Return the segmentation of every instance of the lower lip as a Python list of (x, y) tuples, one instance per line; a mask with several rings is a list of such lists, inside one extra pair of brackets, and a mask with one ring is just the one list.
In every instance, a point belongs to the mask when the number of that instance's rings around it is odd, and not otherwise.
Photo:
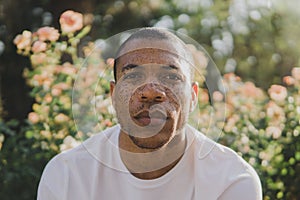
[(137, 121), (144, 126), (151, 125), (149, 126), (153, 126), (164, 125), (162, 124), (166, 123), (166, 119), (157, 118), (141, 117), (142, 118), (138, 118)]

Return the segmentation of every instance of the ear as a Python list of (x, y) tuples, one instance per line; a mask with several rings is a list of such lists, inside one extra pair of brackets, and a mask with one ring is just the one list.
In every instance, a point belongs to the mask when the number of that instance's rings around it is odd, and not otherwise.
[(115, 107), (114, 104), (114, 95), (113, 95), (115, 87), (115, 82), (114, 81), (110, 81), (110, 93), (112, 101), (113, 107)]
[(115, 86), (115, 82), (114, 81), (110, 81), (110, 94), (112, 97)]
[(192, 112), (195, 108), (197, 104), (198, 100), (198, 84), (197, 82), (193, 82), (192, 84), (191, 91), (191, 97), (192, 95), (190, 106), (190, 112)]

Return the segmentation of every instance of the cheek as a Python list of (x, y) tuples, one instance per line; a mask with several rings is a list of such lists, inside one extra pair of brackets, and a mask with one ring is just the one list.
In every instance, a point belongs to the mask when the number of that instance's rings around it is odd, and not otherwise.
[(117, 84), (115, 89), (114, 92), (114, 96), (116, 100), (116, 103), (123, 105), (124, 107), (129, 105), (129, 100), (131, 96), (133, 90), (131, 86), (129, 84), (125, 83), (120, 83), (122, 84)]
[(178, 88), (174, 87), (172, 89), (168, 88), (169, 89), (166, 89), (167, 102), (165, 102), (164, 106), (171, 112), (174, 118), (178, 118), (176, 116), (181, 112), (182, 108), (182, 104), (183, 102), (181, 96), (182, 94), (179, 92), (182, 91)]
[(179, 93), (176, 93), (178, 97), (178, 103), (180, 104), (180, 108), (181, 112), (185, 113), (189, 113), (191, 100), (192, 96), (191, 98), (191, 93), (187, 91), (190, 91), (189, 88), (184, 88), (186, 89), (183, 89), (179, 91), (177, 92)]
[(139, 99), (139, 95), (136, 93), (135, 93), (131, 95), (129, 102), (129, 109), (132, 110), (138, 110), (143, 109), (145, 104), (140, 101)]
[(189, 100), (190, 99), (187, 91), (188, 91), (188, 87), (186, 87), (179, 85), (181, 86), (174, 86), (171, 90), (173, 94), (174, 98), (180, 105), (181, 106), (182, 106), (188, 102)]
[(168, 103), (171, 107), (172, 104), (172, 108), (173, 106), (175, 110), (178, 111), (180, 107), (180, 98), (177, 92), (176, 93), (176, 89), (175, 91), (171, 91), (169, 88), (166, 92), (166, 94), (168, 97)]
[(132, 88), (127, 84), (120, 83), (119, 85), (116, 85), (113, 95), (114, 99), (114, 107), (116, 111), (118, 119), (123, 118), (123, 119), (127, 118), (128, 115), (129, 117), (129, 109), (130, 99), (132, 92)]

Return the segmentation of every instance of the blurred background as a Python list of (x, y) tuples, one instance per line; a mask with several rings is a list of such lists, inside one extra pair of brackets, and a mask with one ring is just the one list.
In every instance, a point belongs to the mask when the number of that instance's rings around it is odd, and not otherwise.
[(3, 117), (7, 119), (15, 118), (24, 119), (31, 108), (32, 100), (28, 95), (28, 89), (22, 77), (22, 70), (30, 65), (28, 59), (16, 54), (16, 48), (12, 41), (16, 35), (21, 33), (24, 29), (34, 31), (43, 26), (51, 26), (58, 27), (58, 18), (63, 11), (70, 9), (83, 13), (87, 16), (93, 14), (93, 28), (87, 39), (94, 40), (101, 38), (105, 39), (119, 32), (138, 27), (157, 26), (181, 31), (194, 39), (206, 49), (215, 61), (221, 72), (234, 72), (246, 80), (251, 80), (257, 85), (266, 89), (273, 83), (278, 83), (284, 75), (288, 74), (291, 68), (299, 65), (299, 41), (300, 27), (298, 22), (300, 15), (296, 9), (299, 1), (261, 0), (255, 0), (251, 1), (245, 0), (218, 1), (208, 0), (190, 0), (182, 1), (178, 0), (122, 1), (88, 0), (84, 1), (76, 0), (66, 0), (62, 2), (58, 0), (26, 0), (22, 1), (12, 0), (8, 1), (0, 0), (0, 69), (1, 93), (3, 108), (6, 113)]
[[(59, 17), (65, 10), (72, 10), (82, 13), (84, 17), (84, 23), (93, 25), (91, 31), (83, 40), (83, 44), (100, 39), (104, 39), (126, 30), (140, 27), (153, 26), (168, 28), (188, 35), (202, 45), (211, 56), (222, 74), (234, 73), (245, 81), (250, 81), (267, 93), (269, 87), (274, 84), (281, 84), (283, 77), (290, 75), (293, 68), (300, 66), (300, 38), (299, 12), (300, 2), (296, 0), (283, 1), (279, 0), (154, 0), (147, 1), (143, 0), (120, 0), (116, 1), (104, 0), (0, 0), (0, 104), (1, 122), (0, 129), (6, 138), (15, 137), (14, 143), (23, 145), (22, 149), (9, 148), (5, 153), (3, 145), (0, 167), (0, 193), (1, 199), (34, 199), (40, 173), (50, 156), (44, 157), (31, 151), (31, 144), (16, 136), (23, 132), (23, 127), (35, 101), (33, 97), (29, 95), (32, 89), (26, 82), (23, 75), (24, 68), (32, 68), (29, 58), (17, 54), (17, 49), (13, 42), (14, 38), (24, 30), (35, 31), (42, 26), (52, 26), (59, 29)], [(290, 187), (280, 180), (288, 175), (282, 169), (271, 174), (261, 172), (261, 176), (271, 175), (273, 178), (263, 180), (265, 199), (295, 199), (300, 198), (298, 189), (296, 187), (300, 180), (291, 178), (295, 176), (295, 172), (290, 174), (288, 181), (299, 181)], [(21, 170), (26, 162), (16, 162), (12, 160), (24, 157), (25, 161), (31, 154), (35, 154), (35, 159), (31, 161), (32, 168)], [(290, 166), (299, 168), (300, 153), (295, 161)], [(294, 150), (288, 150), (288, 156), (293, 156)], [(300, 149), (299, 144), (296, 149)]]

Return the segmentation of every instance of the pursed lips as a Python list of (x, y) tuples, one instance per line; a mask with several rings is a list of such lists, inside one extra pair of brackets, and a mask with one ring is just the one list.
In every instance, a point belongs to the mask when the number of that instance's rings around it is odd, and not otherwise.
[(152, 125), (150, 126), (155, 126), (164, 124), (169, 118), (166, 113), (160, 110), (154, 109), (156, 110), (144, 110), (140, 111), (132, 117), (139, 123), (137, 124), (139, 124), (143, 126)]

